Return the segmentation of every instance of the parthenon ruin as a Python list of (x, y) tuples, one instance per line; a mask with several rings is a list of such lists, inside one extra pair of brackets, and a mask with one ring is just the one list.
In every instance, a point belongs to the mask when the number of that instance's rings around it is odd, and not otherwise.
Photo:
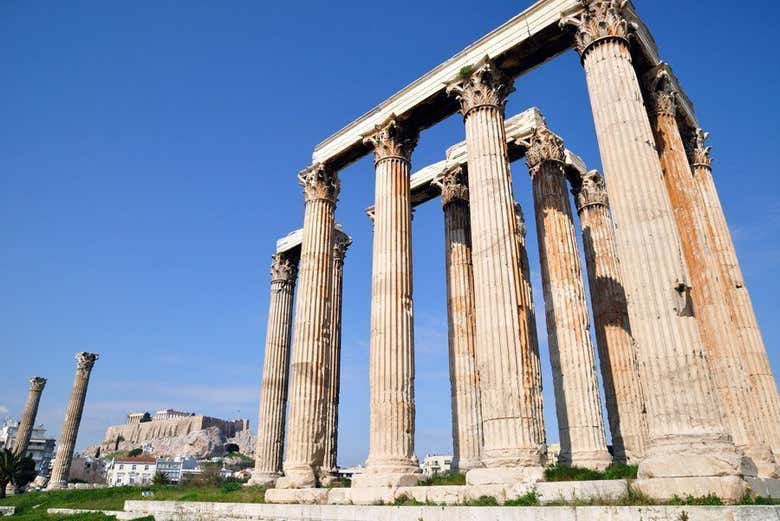
[[(712, 494), (735, 500), (750, 487), (778, 487), (780, 446), (780, 398), (714, 183), (706, 132), (700, 129), (690, 101), (630, 1), (622, 0), (541, 0), (414, 82), (315, 147), (312, 164), (297, 176), (304, 190), (304, 228), (279, 241), (271, 270), (271, 295), (261, 397), (255, 483), (276, 486), (265, 495), (269, 502), (308, 498), (333, 479), (336, 462), (343, 259), (351, 240), (334, 222), (342, 168), (370, 153), (375, 159), (374, 231), (370, 345), (370, 440), (365, 472), (353, 479), (352, 490), (411, 486), (421, 478), (414, 451), (415, 405), (411, 232), (413, 207), (440, 197), (444, 215), (454, 453), (456, 467), (466, 473), (467, 487), (513, 487), (542, 480), (546, 448), (534, 299), (544, 300), (562, 464), (602, 470), (614, 461), (639, 464), (637, 488), (651, 498)], [(565, 129), (553, 132), (537, 108), (505, 120), (504, 105), (522, 74), (573, 48), (579, 54), (585, 73), (604, 177), (564, 147)], [(523, 157), (529, 169), (544, 295), (531, 295), (524, 214), (514, 196), (509, 163)], [(421, 131), (457, 112), (463, 116), (466, 140), (449, 148), (444, 160), (412, 173), (412, 154)], [(585, 276), (590, 290), (596, 346), (592, 345)], [(602, 418), (598, 368), (601, 373), (608, 418)], [(612, 439), (612, 453), (607, 450), (607, 425)], [(585, 248), (578, 251), (578, 232)]]

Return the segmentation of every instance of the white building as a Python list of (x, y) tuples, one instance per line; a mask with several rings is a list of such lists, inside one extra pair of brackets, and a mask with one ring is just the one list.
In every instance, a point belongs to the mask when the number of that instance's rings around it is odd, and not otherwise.
[(147, 457), (139, 457), (131, 458), (127, 457), (110, 461), (106, 467), (106, 482), (109, 487), (122, 486), (134, 486), (151, 484), (157, 469), (156, 459)]
[(173, 483), (179, 483), (184, 475), (198, 473), (200, 470), (197, 460), (191, 456), (181, 457), (170, 458), (158, 458), (156, 464), (157, 464), (156, 471), (165, 475)]
[[(49, 463), (54, 457), (56, 440), (52, 438), (47, 438), (45, 428), (42, 424), (34, 427), (27, 451), (27, 455), (32, 457), (36, 464), (36, 469), (39, 473), (48, 469)], [(15, 442), (16, 436), (19, 426), (19, 421), (8, 419), (0, 428), (0, 449), (5, 448), (13, 449)]]
[(453, 455), (426, 455), (420, 466), (423, 473), (426, 477), (432, 477), (438, 475), (443, 475), (449, 473), (452, 469)]

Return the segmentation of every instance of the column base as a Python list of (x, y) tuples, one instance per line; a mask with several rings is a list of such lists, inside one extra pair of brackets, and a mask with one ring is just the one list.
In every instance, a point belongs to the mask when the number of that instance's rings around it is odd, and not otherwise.
[(299, 469), (284, 469), (284, 475), (276, 480), (275, 487), (277, 489), (290, 489), (313, 488), (317, 487), (318, 482), (314, 472), (311, 468)]
[(415, 486), (423, 477), (419, 466), (407, 465), (372, 465), (370, 463), (362, 474), (355, 475), (352, 479), (352, 487), (360, 488), (377, 487), (388, 487)]
[(569, 454), (561, 454), (558, 460), (558, 464), (564, 466), (573, 466), (598, 471), (603, 471), (613, 463), (613, 457), (605, 448), (604, 450), (588, 451), (580, 451)]
[(761, 478), (776, 479), (780, 477), (780, 469), (771, 450), (767, 445), (754, 445), (752, 446), (738, 447), (745, 455), (747, 460), (746, 465), (749, 468), (743, 469), (743, 474), (747, 477), (756, 477)]
[(727, 434), (718, 436), (678, 436), (651, 441), (646, 457), (639, 465), (638, 476), (639, 480), (650, 480), (658, 478), (684, 478), (737, 477), (741, 479), (746, 463), (746, 457), (738, 451)]
[(473, 469), (480, 468), (484, 466), (480, 459), (472, 459), (465, 459), (453, 462), (452, 471), (459, 473), (464, 474)]
[(470, 470), (466, 473), (466, 481), (467, 485), (500, 485), (513, 486), (519, 484), (530, 484), (542, 480), (544, 476), (544, 470), (542, 466), (526, 466), (524, 467), (494, 467), (478, 468)]
[(282, 475), (278, 473), (259, 471), (253, 471), (250, 479), (246, 484), (246, 486), (261, 486), (270, 488), (274, 487), (276, 482)]
[(338, 477), (336, 469), (321, 469), (319, 475), (319, 481), (321, 487), (329, 487), (338, 481)]
[(55, 482), (50, 481), (46, 486), (46, 490), (61, 490), (69, 488), (67, 482), (63, 481)]
[(632, 483), (632, 488), (644, 495), (657, 500), (671, 500), (675, 498), (684, 498), (688, 496), (699, 497), (713, 495), (728, 503), (732, 503), (741, 499), (750, 488), (746, 480), (738, 476), (723, 476), (711, 477), (685, 477), (638, 479)]

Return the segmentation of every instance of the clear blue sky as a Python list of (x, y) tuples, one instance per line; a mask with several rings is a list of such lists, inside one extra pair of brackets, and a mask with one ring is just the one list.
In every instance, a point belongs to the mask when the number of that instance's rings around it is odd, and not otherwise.
[[(127, 411), (174, 407), (223, 417), (247, 416), (255, 427), (268, 298), (268, 266), (276, 239), (302, 224), (302, 196), (295, 177), (319, 141), (524, 8), (530, 1), (465, 2), (448, 0), (373, 2), (136, 1), (0, 1), (0, 350), (0, 414), (20, 415), (30, 375), (49, 377), (39, 417), (56, 435), (59, 431), (75, 365), (73, 354), (81, 349), (99, 352), (78, 444), (80, 449), (100, 439), (107, 424), (122, 422)], [(776, 374), (780, 369), (780, 322), (775, 308), (780, 286), (780, 219), (778, 101), (780, 71), (776, 50), (778, 4), (768, 0), (746, 3), (637, 0), (637, 7), (694, 102), (701, 125), (712, 132), (715, 175)], [(371, 227), (362, 210), (372, 203), (374, 181), (370, 158), (342, 171), (343, 187), (337, 217), (354, 239), (345, 268), (340, 464), (363, 462), (368, 444), (368, 357)], [(414, 226), (418, 454), (451, 451), (442, 214), (436, 200), (416, 210)], [(600, 167), (584, 76), (573, 50), (518, 80), (506, 112), (511, 116), (534, 104), (544, 112), (551, 127), (592, 167)], [(443, 158), (446, 147), (463, 139), (462, 121), (456, 116), (423, 133), (413, 159), (415, 169)], [(547, 346), (542, 340), (548, 440), (557, 440)], [(523, 163), (513, 164), (516, 196), (532, 221), (529, 177)], [(536, 237), (531, 225), (529, 242), (537, 305), (541, 305)]]

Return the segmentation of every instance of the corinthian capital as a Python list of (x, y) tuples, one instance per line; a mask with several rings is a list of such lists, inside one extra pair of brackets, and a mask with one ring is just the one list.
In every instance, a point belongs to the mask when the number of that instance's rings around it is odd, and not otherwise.
[(291, 255), (287, 252), (279, 253), (272, 256), (271, 275), (272, 286), (275, 283), (294, 286), (296, 280), (298, 268), (298, 257)]
[(339, 266), (343, 266), (344, 260), (348, 249), (352, 242), (351, 237), (344, 233), (339, 231), (337, 231), (334, 241), (333, 249), (334, 261)]
[(615, 38), (627, 41), (631, 28), (623, 13), (627, 0), (579, 0), (583, 8), (572, 14), (562, 16), (560, 27), (572, 27), (574, 31), (574, 41), (576, 50), (584, 58), (593, 43), (606, 38)]
[(99, 357), (99, 355), (94, 353), (85, 352), (81, 352), (76, 354), (75, 358), (77, 361), (77, 371), (87, 372), (91, 371), (96, 361)]
[(305, 201), (324, 200), (334, 203), (337, 201), (340, 190), (340, 182), (336, 171), (329, 167), (321, 163), (316, 163), (311, 166), (301, 171), (298, 176), (299, 184), (304, 188)]
[(656, 71), (652, 71), (645, 79), (649, 109), (657, 116), (661, 115), (674, 117), (676, 113), (676, 106), (677, 92), (674, 87), (672, 80), (669, 74), (666, 70), (660, 70)]
[(527, 166), (533, 175), (544, 162), (556, 162), (563, 163), (565, 159), (565, 148), (562, 139), (545, 127), (540, 127), (535, 129), (527, 145), (525, 156)]
[(520, 237), (524, 239), (526, 236), (527, 231), (527, 227), (522, 209), (522, 208), (519, 202), (515, 202), (514, 206), (517, 228), (517, 232)]
[(393, 158), (403, 159), (409, 161), (418, 139), (418, 132), (410, 129), (393, 114), (384, 123), (377, 125), (373, 131), (363, 136), (363, 142), (373, 146), (375, 153), (375, 161), (378, 162), (384, 159)]
[(597, 205), (608, 206), (608, 197), (606, 187), (603, 179), (597, 170), (592, 170), (579, 176), (575, 176), (571, 179), (572, 189), (572, 193), (575, 199), (576, 205), (578, 212), (582, 211), (586, 207)]
[(704, 166), (710, 169), (712, 162), (711, 151), (712, 147), (705, 144), (710, 134), (700, 129), (690, 129), (684, 136), (684, 143), (690, 163), (695, 166)]
[(442, 205), (445, 206), (453, 202), (469, 202), (468, 177), (464, 167), (459, 165), (440, 174), (434, 178), (433, 183), (440, 188)]
[(48, 379), (41, 377), (36, 377), (38, 376), (30, 378), (30, 390), (36, 392), (42, 392)]
[(448, 85), (446, 89), (447, 94), (454, 97), (460, 102), (462, 116), (466, 117), (471, 110), (485, 106), (492, 106), (497, 108), (503, 113), (504, 108), (508, 95), (514, 92), (513, 81), (500, 70), (489, 58), (485, 58), (474, 66), (461, 70), (459, 79)]

